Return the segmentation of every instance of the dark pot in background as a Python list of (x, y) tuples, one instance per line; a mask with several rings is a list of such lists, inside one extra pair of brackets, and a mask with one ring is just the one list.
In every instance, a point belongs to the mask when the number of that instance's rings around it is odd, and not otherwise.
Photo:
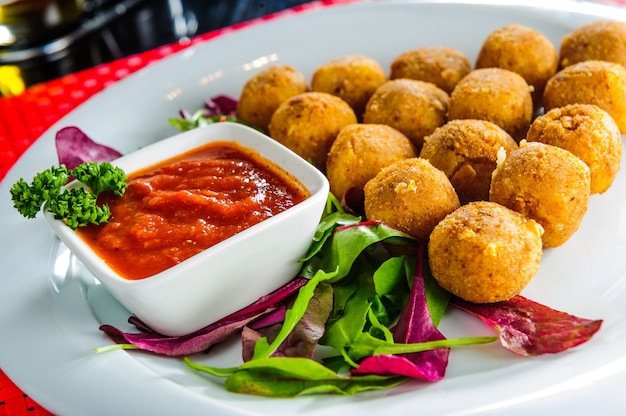
[(38, 44), (54, 38), (67, 31), (78, 22), (83, 13), (85, 6), (85, 0), (11, 0), (0, 3), (0, 47), (26, 47)]

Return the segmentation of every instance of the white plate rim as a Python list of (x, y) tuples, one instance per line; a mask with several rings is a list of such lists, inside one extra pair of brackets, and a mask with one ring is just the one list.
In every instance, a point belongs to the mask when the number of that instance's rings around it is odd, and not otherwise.
[[(97, 325), (87, 326), (84, 321), (77, 321), (77, 332), (67, 333), (67, 322), (55, 322), (55, 316), (28, 315), (28, 311), (19, 310), (20, 303), (8, 298), (5, 293), (21, 295), (21, 300), (31, 299), (42, 303), (41, 308), (76, 308), (77, 312), (90, 313), (79, 300), (85, 293), (80, 285), (71, 283), (55, 296), (65, 296), (64, 303), (58, 303), (50, 296), (50, 285), (40, 284), (46, 278), (44, 270), (42, 275), (25, 279), (23, 283), (12, 283), (11, 290), (0, 294), (6, 305), (15, 306), (15, 310), (4, 310), (0, 319), (0, 338), (5, 346), (0, 346), (0, 362), (4, 371), (33, 398), (58, 414), (85, 414), (88, 403), (67, 403), (66, 398), (81, 395), (90, 400), (100, 397), (94, 390), (105, 388), (111, 396), (126, 398), (130, 401), (160, 395), (156, 402), (142, 404), (145, 412), (153, 410), (153, 414), (171, 413), (165, 404), (178, 402), (180, 410), (192, 414), (198, 410), (206, 411), (208, 406), (222, 414), (234, 414), (255, 413), (250, 408), (233, 406), (189, 390), (173, 381), (162, 377), (139, 360), (123, 352), (92, 356), (76, 361), (76, 357), (66, 356), (64, 351), (55, 351), (56, 355), (67, 360), (47, 370), (59, 372), (47, 381), (59, 376), (58, 385), (42, 385), (34, 380), (40, 377), (39, 368), (28, 368), (28, 363), (7, 356), (9, 342), (4, 341), (21, 335), (15, 324), (8, 319), (27, 311), (22, 324), (46, 322), (74, 344), (99, 346), (107, 340), (97, 330)], [(21, 176), (27, 176), (45, 166), (53, 150), (52, 135), (60, 127), (81, 117), (86, 127), (92, 124), (94, 115), (89, 115), (98, 105), (153, 74), (172, 66), (176, 60), (184, 61), (200, 49), (228, 41), (219, 37), (206, 44), (200, 44), (155, 64), (130, 76), (89, 100), (49, 129), (9, 172), (0, 187), (3, 196), (2, 205), (7, 207), (7, 212), (0, 221), (0, 228), (16, 231), (15, 218), (8, 215), (7, 186)], [(482, 7), (535, 8), (544, 12), (563, 13), (558, 7), (569, 5), (567, 13), (626, 19), (626, 15), (623, 10), (586, 3), (574, 3), (567, 1), (544, 4), (537, 2), (518, 2), (502, 5), (494, 1), (412, 1), (357, 3), (339, 4), (332, 7), (352, 11), (374, 10), (394, 4), (400, 7), (435, 7), (455, 4)], [(574, 378), (573, 382), (535, 396), (509, 397), (510, 407), (522, 403), (528, 410), (528, 402), (578, 389), (577, 385), (588, 387), (589, 380), (601, 380), (623, 375), (626, 370), (626, 358), (608, 361), (587, 380)], [(41, 232), (42, 224), (40, 220), (29, 222), (18, 221), (21, 235), (15, 236), (17, 248), (33, 243), (26, 238), (42, 234), (42, 240), (34, 245), (33, 254), (46, 259), (34, 261), (41, 269), (48, 267), (48, 249), (52, 244), (50, 235)], [(393, 392), (377, 395), (382, 400), (331, 398), (321, 411), (332, 409), (365, 414), (380, 408), (380, 403), (390, 404), (381, 398), (398, 394)], [(302, 20), (315, 19), (330, 14), (330, 7), (326, 7), (237, 31), (227, 36), (245, 36), (248, 31), (253, 32), (285, 25)], [(292, 401), (285, 409), (313, 414), (321, 410), (313, 408), (319, 399), (305, 398)], [(441, 389), (456, 389), (459, 380), (425, 387), (433, 396), (445, 396)], [(19, 264), (10, 258), (2, 267), (1, 275), (4, 280), (20, 271)], [(130, 405), (126, 402), (91, 410), (91, 414), (110, 414), (114, 411), (123, 411)], [(507, 400), (502, 400), (487, 406), (481, 406), (476, 402), (470, 402), (467, 411), (488, 413)], [(618, 339), (602, 350), (609, 356), (619, 356), (618, 350), (624, 347), (624, 339)], [(88, 388), (96, 370), (107, 379), (106, 385)], [(68, 394), (61, 385), (70, 378), (74, 387), (82, 383), (82, 390)], [(563, 372), (574, 374), (568, 367), (575, 361), (566, 356), (561, 363)], [(528, 365), (520, 364), (521, 380), (530, 381)], [(133, 379), (134, 396), (128, 396), (128, 379)], [(152, 137), (169, 134), (162, 130), (155, 129)], [(10, 254), (20, 253), (2, 241)], [(387, 409), (402, 410), (402, 404), (390, 405)], [(449, 414), (464, 414), (463, 409), (451, 409)], [(257, 399), (240, 398), (244, 402), (256, 403)], [(479, 387), (468, 387), (468, 393), (479, 391)], [(15, 351), (15, 342), (11, 341), (11, 351)], [(497, 375), (500, 371), (494, 370), (489, 376)], [(264, 408), (257, 412), (263, 415)]]

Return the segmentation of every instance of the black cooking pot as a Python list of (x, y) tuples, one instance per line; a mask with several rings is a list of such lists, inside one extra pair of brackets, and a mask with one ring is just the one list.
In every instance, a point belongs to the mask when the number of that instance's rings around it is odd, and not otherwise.
[(75, 26), (83, 13), (85, 6), (85, 0), (12, 0), (4, 1), (0, 0), (0, 48), (21, 48), (39, 44), (54, 38)]

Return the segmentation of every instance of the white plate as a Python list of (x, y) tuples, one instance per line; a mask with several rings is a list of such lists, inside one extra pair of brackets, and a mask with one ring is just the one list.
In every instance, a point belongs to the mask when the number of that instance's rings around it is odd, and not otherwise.
[[(54, 132), (63, 126), (78, 125), (95, 139), (126, 152), (172, 134), (173, 130), (165, 122), (181, 108), (196, 110), (206, 98), (223, 92), (237, 97), (245, 80), (261, 65), (288, 63), (309, 76), (314, 68), (327, 60), (349, 53), (362, 53), (377, 59), (386, 67), (399, 52), (425, 45), (454, 46), (474, 60), (482, 40), (495, 28), (514, 22), (534, 27), (559, 44), (562, 36), (577, 26), (604, 16), (626, 20), (624, 10), (576, 2), (524, 2), (518, 5), (468, 2), (380, 2), (339, 5), (288, 16), (231, 33), (169, 57), (110, 87), (56, 124), (22, 157), (0, 186), (0, 253), (0, 366), (27, 394), (58, 415), (170, 414), (270, 415), (317, 414), (369, 415), (380, 414), (443, 415), (480, 414), (581, 413), (623, 414), (626, 406), (622, 388), (626, 379), (626, 174), (624, 170), (606, 194), (593, 196), (581, 230), (564, 246), (546, 252), (540, 272), (523, 294), (549, 306), (588, 318), (605, 319), (603, 327), (589, 343), (560, 355), (520, 358), (495, 345), (453, 350), (446, 379), (436, 383), (413, 383), (396, 389), (351, 397), (322, 396), (277, 400), (226, 393), (218, 382), (194, 373), (177, 360), (161, 358), (138, 352), (115, 351), (96, 355), (92, 349), (112, 343), (97, 328), (104, 321), (128, 329), (127, 314), (53, 236), (43, 218), (24, 220), (11, 207), (8, 189), (19, 177), (27, 178), (55, 163)], [(453, 312), (445, 320), (441, 331), (450, 336), (492, 331), (462, 314)], [(207, 363), (226, 366), (238, 362), (238, 345), (235, 340), (206, 356), (194, 357)]]

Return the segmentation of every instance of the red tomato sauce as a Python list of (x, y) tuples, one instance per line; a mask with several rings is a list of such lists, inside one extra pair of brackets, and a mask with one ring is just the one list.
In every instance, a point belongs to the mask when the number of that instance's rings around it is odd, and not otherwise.
[(106, 192), (99, 197), (99, 202), (109, 206), (111, 213), (108, 223), (84, 227), (78, 231), (82, 238), (115, 270), (123, 277), (129, 279), (142, 279), (160, 272), (240, 232), (297, 204), (310, 196), (305, 187), (279, 167), (252, 150), (231, 142), (215, 142), (129, 175), (127, 191), (122, 198)]

